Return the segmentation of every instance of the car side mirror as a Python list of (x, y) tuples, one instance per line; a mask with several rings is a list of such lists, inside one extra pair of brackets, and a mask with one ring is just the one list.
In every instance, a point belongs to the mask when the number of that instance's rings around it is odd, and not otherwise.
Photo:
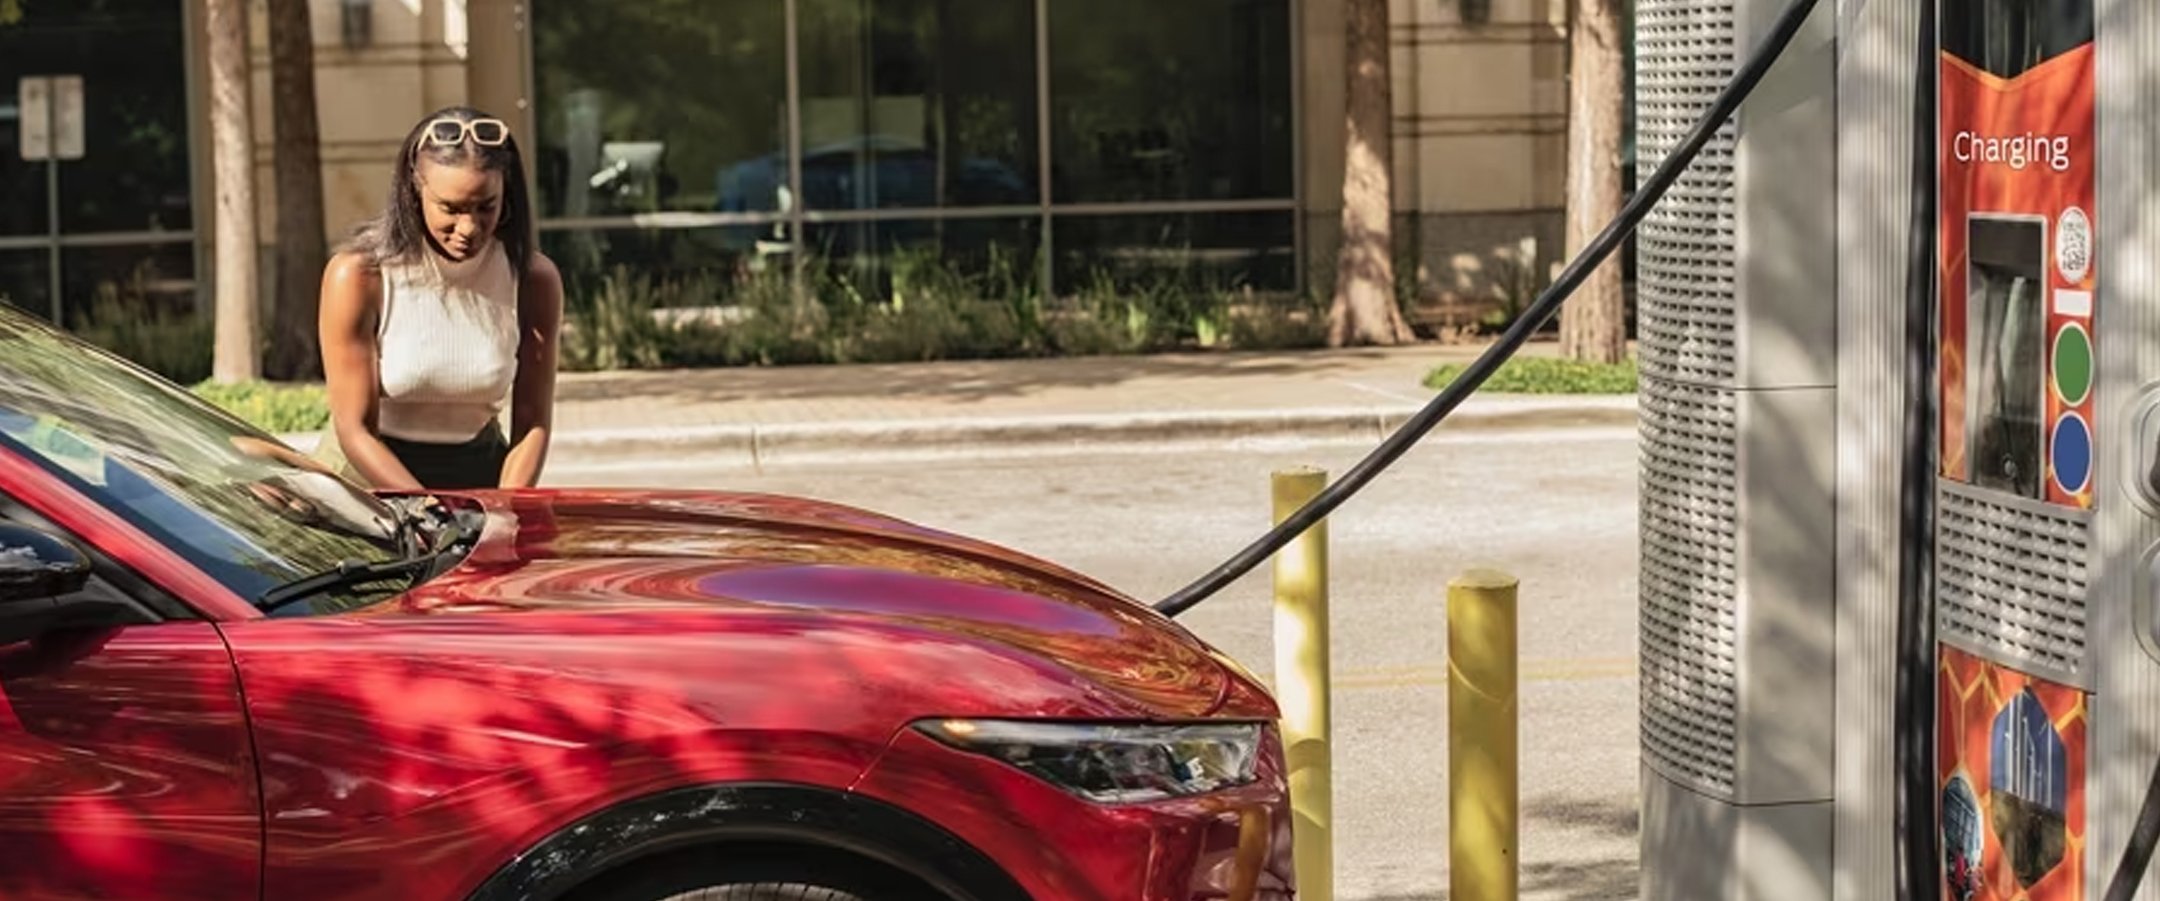
[(51, 599), (79, 591), (86, 585), (92, 570), (88, 555), (70, 541), (42, 530), (15, 523), (0, 523), (0, 604)]

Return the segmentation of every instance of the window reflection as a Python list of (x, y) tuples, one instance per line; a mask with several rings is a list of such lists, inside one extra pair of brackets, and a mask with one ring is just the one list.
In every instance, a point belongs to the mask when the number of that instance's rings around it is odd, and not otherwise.
[(802, 4), (804, 192), (808, 209), (835, 209), (998, 205), (1034, 202), (1037, 196), (1035, 29), (1032, 3), (961, 4), (953, 0), (807, 0)]
[(1125, 292), (1170, 287), (1209, 290), (1253, 289), (1259, 291), (1289, 291), (1294, 287), (1296, 259), (1293, 213), (1287, 211), (1255, 213), (1202, 213), (1135, 216), (1062, 216), (1053, 221), (1053, 243), (1056, 250), (1055, 285), (1060, 297), (1107, 285)]
[(49, 251), (45, 249), (0, 251), (0, 301), (21, 311), (42, 318), (51, 318), (50, 296)]
[(253, 598), (279, 583), (354, 558), (372, 560), (395, 556), (394, 516), (383, 504), (238, 422), (186, 397), (178, 388), (145, 377), (15, 313), (0, 311), (0, 444), (42, 466), (169, 547), (244, 598)]
[(786, 179), (786, 60), (784, 6), (780, 0), (593, 2), (585, 0), (537, 0), (532, 13), (541, 138), (535, 160), (543, 215), (558, 217), (615, 216), (658, 211), (774, 211), (782, 209)]
[(1051, 0), (1049, 10), (1054, 199), (1059, 203), (1288, 197), (1292, 194), (1289, 11), (1287, 0)]
[(20, 4), (24, 18), (0, 31), (0, 145), (0, 234), (39, 234), (47, 231), (46, 162), (23, 161), (19, 152), (18, 79), (28, 75), (78, 74), (83, 78), (85, 157), (59, 163), (61, 228), (64, 232), (183, 230), (192, 228), (183, 5), (172, 0), (70, 0), (63, 2)]
[(896, 290), (924, 297), (934, 294), (941, 298), (960, 296), (996, 302), (1018, 302), (1037, 293), (1039, 218), (961, 218), (942, 220), (895, 220), (815, 225), (808, 231), (806, 249), (827, 287), (856, 291), (866, 299), (892, 299)]
[(697, 306), (726, 300), (746, 281), (787, 275), (790, 245), (781, 222), (768, 224), (687, 229), (648, 229), (634, 228), (550, 231), (541, 233), (541, 247), (562, 269), (572, 307), (592, 301), (620, 271), (664, 288), (649, 299), (656, 306)]

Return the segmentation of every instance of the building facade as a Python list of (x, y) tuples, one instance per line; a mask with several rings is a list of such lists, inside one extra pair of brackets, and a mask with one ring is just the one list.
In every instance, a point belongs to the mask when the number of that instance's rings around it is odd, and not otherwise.
[[(1104, 278), (1196, 273), (1266, 293), (1326, 292), (1340, 201), (1345, 70), (1341, 0), (345, 0), (312, 0), (328, 233), (336, 238), (381, 205), (400, 142), (423, 114), (466, 103), (509, 119), (525, 148), (545, 247), (579, 283), (615, 268), (660, 277), (828, 269), (879, 271), (901, 255), (931, 253), (962, 267), (1006, 266), (1029, 283), (1068, 295)], [(19, 306), (75, 320), (107, 302), (207, 304), (211, 199), (202, 0), (24, 0), (22, 20), (0, 27), (0, 293)], [(1394, 15), (1396, 193), (1401, 247), (1430, 310), (1448, 298), (1498, 298), (1561, 259), (1566, 114), (1566, 4), (1560, 0), (1397, 0)], [(82, 97), (80, 157), (32, 160), (17, 150), (37, 114), (68, 117), (67, 104), (26, 102), (25, 78), (73, 77)], [(275, 237), (269, 73), (261, 0), (251, 4), (261, 240)]]

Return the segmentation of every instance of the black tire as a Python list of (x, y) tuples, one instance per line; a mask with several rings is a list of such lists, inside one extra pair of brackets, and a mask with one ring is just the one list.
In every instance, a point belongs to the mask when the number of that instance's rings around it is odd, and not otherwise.
[(855, 868), (783, 859), (754, 862), (713, 862), (669, 861), (645, 868), (632, 863), (625, 871), (572, 895), (575, 901), (947, 901), (942, 895), (891, 873), (869, 872)]
[(657, 901), (870, 901), (860, 895), (840, 890), (795, 883), (736, 883), (699, 888), (671, 895)]

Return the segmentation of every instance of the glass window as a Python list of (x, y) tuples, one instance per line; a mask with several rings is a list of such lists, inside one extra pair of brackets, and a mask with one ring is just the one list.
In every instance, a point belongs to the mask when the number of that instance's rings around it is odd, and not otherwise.
[(570, 304), (589, 303), (609, 282), (652, 285), (643, 300), (658, 307), (697, 306), (724, 301), (741, 281), (764, 272), (785, 277), (790, 248), (782, 222), (763, 225), (655, 229), (637, 228), (549, 231), (541, 233), (541, 249), (558, 264), (564, 275)]
[(1293, 194), (1289, 0), (1050, 0), (1049, 15), (1054, 201), (1059, 203), (1286, 198)]
[(172, 0), (75, 0), (63, 3), (24, 3), (21, 21), (0, 29), (0, 137), (0, 234), (37, 234), (47, 231), (46, 163), (22, 161), (19, 151), (20, 110), (15, 109), (19, 77), (30, 75), (81, 75), (84, 94), (84, 158), (60, 163), (61, 228), (65, 232), (183, 230), (192, 228), (183, 5)]
[(935, 293), (943, 297), (962, 295), (1003, 304), (1039, 294), (1039, 217), (888, 220), (810, 225), (805, 245), (826, 293), (855, 291), (865, 300), (905, 299), (913, 285), (917, 293)]
[(15, 314), (0, 311), (0, 445), (44, 468), (153, 537), (244, 598), (254, 599), (274, 586), (349, 559), (378, 560), (397, 555), (394, 513), (373, 497), (337, 477), (309, 468), (305, 459), (175, 387), (142, 376)]
[(534, 154), (541, 215), (555, 217), (615, 216), (656, 211), (780, 211), (787, 182), (785, 21), (783, 0), (610, 0), (537, 0), (533, 12), (539, 146)]
[(2043, 430), (2045, 299), (2044, 276), (2046, 249), (2042, 224), (2036, 221), (1993, 219), (1977, 216), (1969, 218), (1969, 254), (1966, 341), (1967, 409), (1974, 412), (1967, 431), (1973, 484), (2039, 499), (2042, 487), (2041, 447)]
[(47, 249), (0, 251), (0, 301), (43, 319), (51, 319), (50, 253)]
[(1295, 290), (1295, 215), (1286, 211), (1254, 213), (1199, 213), (1133, 216), (1061, 216), (1053, 221), (1055, 291), (1062, 297), (1104, 286), (1127, 292), (1174, 288), (1182, 290), (1229, 290), (1251, 286), (1255, 291), (1284, 292)]
[(178, 384), (193, 384), (211, 376), (215, 330), (214, 317), (198, 307), (194, 271), (194, 246), (190, 241), (150, 245), (64, 248), (62, 255), (63, 321), (78, 337), (110, 350)]
[(961, 4), (946, 0), (804, 0), (802, 7), (802, 129), (805, 206), (812, 209), (908, 208), (1025, 204), (1037, 201), (1038, 145), (1034, 4), (1023, 2)]

